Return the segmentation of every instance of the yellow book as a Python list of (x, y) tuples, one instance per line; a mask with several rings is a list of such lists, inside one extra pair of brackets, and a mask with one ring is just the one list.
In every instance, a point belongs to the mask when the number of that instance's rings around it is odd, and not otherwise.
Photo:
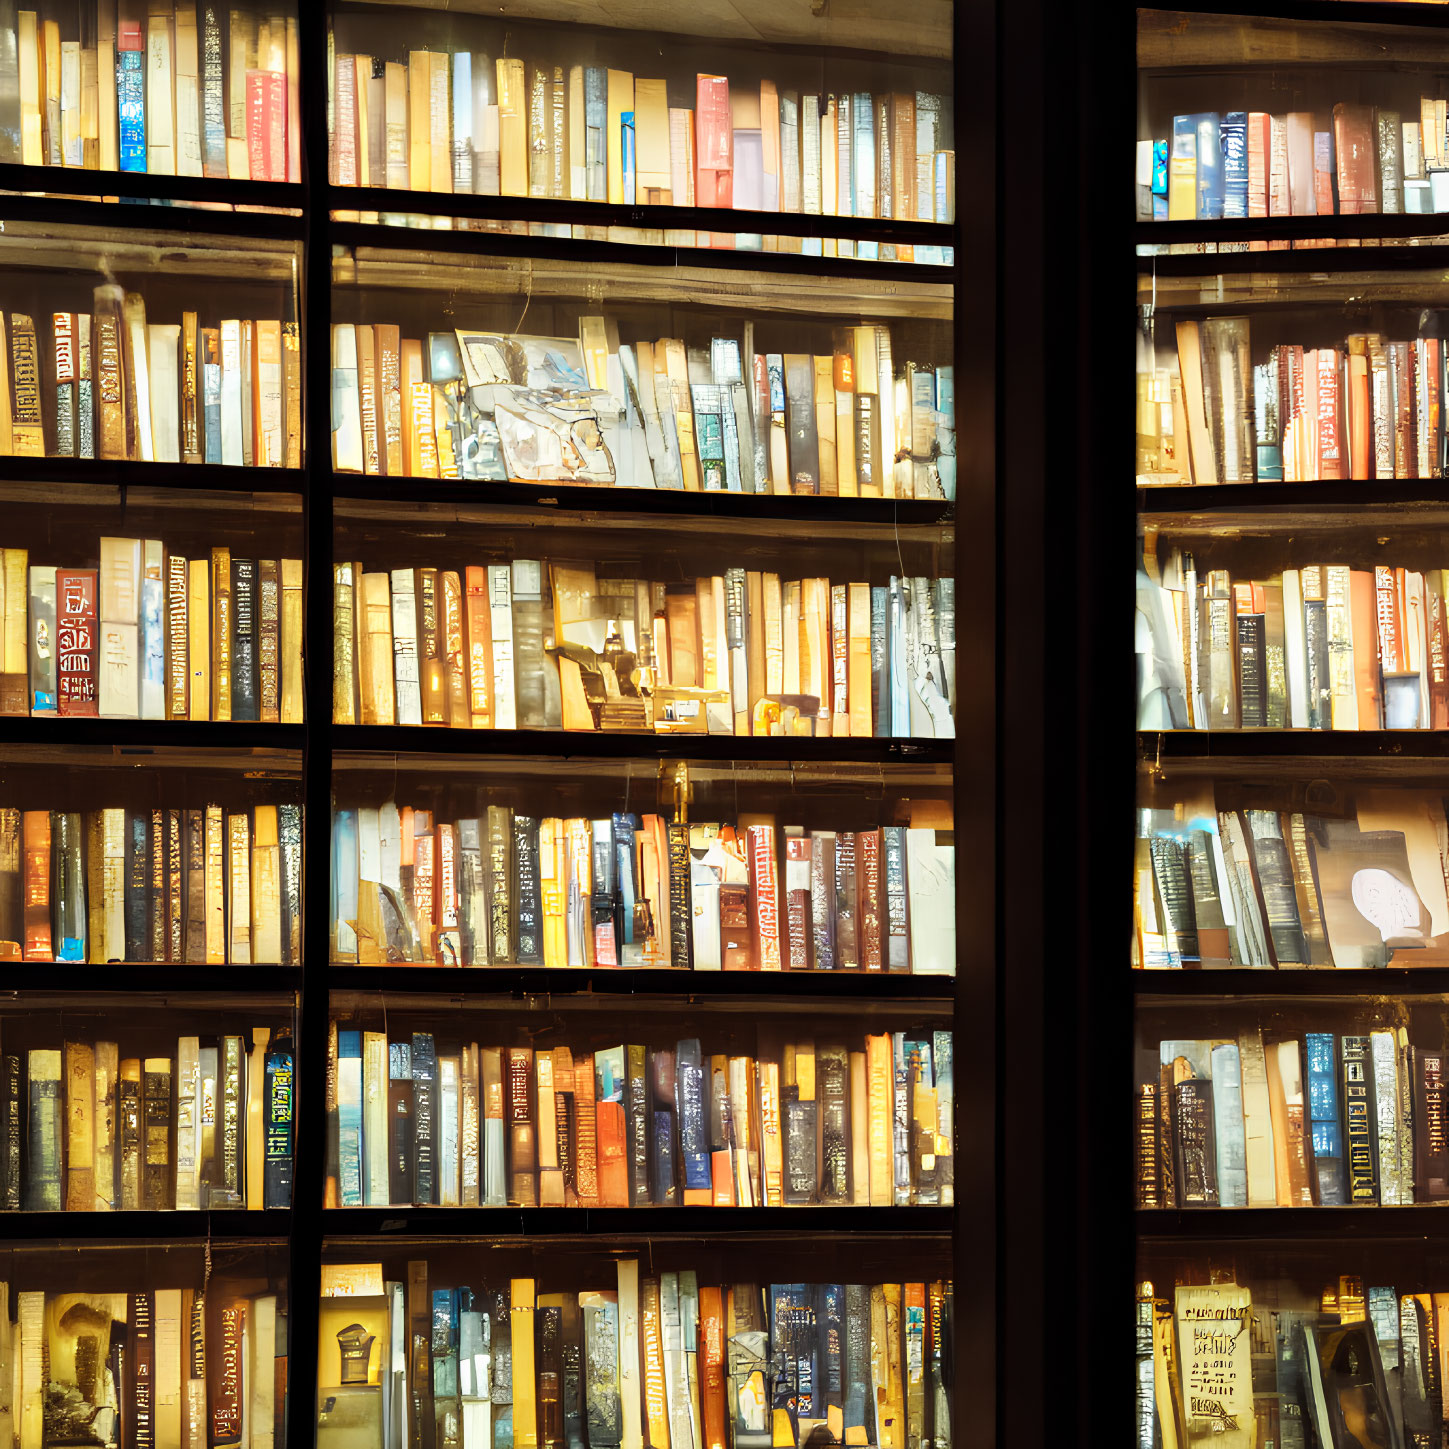
[(252, 964), (251, 895), (251, 840), (250, 823), (245, 813), (234, 813), (228, 816), (228, 894), (227, 909), (228, 927), (228, 963), (235, 965)]
[(608, 202), (616, 205), (625, 203), (623, 167), (622, 115), (634, 111), (634, 78), (631, 72), (609, 69), (607, 73), (607, 129), (605, 138), (607, 195)]
[[(395, 724), (390, 577), (385, 571), (361, 574), (361, 648), (357, 655), (361, 720), (363, 724)], [(354, 594), (354, 609), (358, 608)]]
[(814, 360), (814, 391), (819, 464), (819, 493), (823, 496), (837, 496), (839, 492), (836, 437), (837, 417), (834, 383), (834, 355), (815, 355)]
[(409, 140), (408, 187), (416, 191), (431, 190), (432, 151), (431, 142), (431, 54), (425, 50), (411, 50), (409, 54), (407, 78)]
[(33, 10), (20, 10), (18, 19), (19, 82), (21, 115), (21, 160), (23, 164), (37, 166), (45, 164), (44, 137), (42, 115), (43, 77), (38, 13)]
[(96, 1181), (95, 1168), (95, 1049), (88, 1043), (66, 1042), (64, 1046), (64, 1114), (66, 1126), (65, 1191), (65, 1211), (93, 1211), (95, 1206)]
[(894, 1199), (893, 1149), (894, 1081), (891, 1037), (883, 1034), (866, 1036), (866, 1056), (869, 1123), (869, 1159), (870, 1165), (869, 1200), (871, 1207), (892, 1206)]
[(231, 561), (229, 548), (223, 546), (212, 549), (210, 614), (212, 619), (211, 644), (211, 720), (219, 722), (231, 721), (231, 666), (232, 610)]
[(670, 148), (670, 126), (666, 81), (640, 78), (634, 84), (636, 175), (636, 200), (642, 204), (671, 205), (673, 200)]
[(96, 1211), (110, 1211), (116, 1209), (115, 1178), (115, 1154), (118, 1131), (116, 1111), (120, 1067), (117, 1042), (100, 1040), (94, 1046), (94, 1098), (96, 1106), (95, 1155), (94, 1159), (96, 1191), (92, 1209)]
[(281, 867), (276, 805), (257, 805), (254, 809), (254, 833), (251, 908), (253, 939), (253, 960), (260, 964), (281, 964), (282, 932)]
[(372, 60), (370, 56), (359, 55), (354, 59), (356, 110), (356, 135), (355, 139), (358, 185), (369, 186), (373, 161), (370, 144), (369, 89), (372, 70)]
[(1195, 154), (1182, 157), (1174, 154), (1169, 159), (1168, 194), (1168, 220), (1194, 220), (1197, 215), (1197, 166)]
[(260, 467), (282, 467), (286, 464), (283, 418), (282, 324), (276, 320), (259, 320), (256, 325), (255, 348), (255, 376), (253, 386), (254, 464)]
[(851, 1051), (849, 1055), (849, 1119), (851, 1135), (851, 1173), (852, 1201), (855, 1206), (868, 1206), (870, 1173), (869, 1120), (867, 1079), (867, 1059), (865, 1051)]
[(265, 1074), (265, 1058), (270, 1036), (270, 1028), (254, 1027), (252, 1032), (253, 1044), (247, 1068), (245, 1142), (245, 1189), (246, 1205), (249, 1210), (262, 1210), (264, 1200)]
[(686, 355), (683, 340), (670, 338), (663, 340), (662, 351), (674, 412), (685, 491), (702, 491), (702, 476), (695, 438), (692, 397), (688, 376)]
[(57, 166), (62, 164), (62, 130), (60, 110), (61, 90), (61, 48), (59, 22), (45, 19), (42, 24), (41, 44), (42, 54), (41, 68), (44, 147), (46, 164)]
[(210, 719), (211, 631), (210, 566), (206, 557), (189, 560), (187, 595), (188, 641), (189, 719), (204, 721)]
[(206, 965), (221, 965), (226, 963), (225, 915), (225, 847), (223, 814), (220, 806), (207, 805), (204, 828), (204, 933)]
[(515, 1278), (510, 1283), (513, 1365), (513, 1449), (537, 1449), (538, 1443), (535, 1373), (535, 1280)]
[(431, 191), (449, 193), (453, 192), (453, 180), (451, 146), (451, 110), (450, 91), (451, 55), (443, 51), (430, 52), (429, 99), (428, 103)]
[(539, 867), (543, 924), (543, 945), (544, 965), (546, 969), (564, 968), (567, 964), (567, 870), (565, 854), (566, 848), (562, 820), (546, 816), (540, 823)]
[(520, 58), (499, 58), (496, 62), (499, 126), (500, 195), (526, 197), (529, 189), (528, 162), (528, 131), (526, 73), (524, 61)]
[(304, 718), (303, 636), (304, 626), (303, 565), (302, 559), (282, 559), (281, 563), (280, 702), (280, 722), (300, 724)]

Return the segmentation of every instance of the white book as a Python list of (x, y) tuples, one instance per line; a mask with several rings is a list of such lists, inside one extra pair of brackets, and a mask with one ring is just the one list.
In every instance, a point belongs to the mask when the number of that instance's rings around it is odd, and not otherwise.
[(200, 176), (203, 172), (200, 113), (200, 73), (197, 17), (195, 4), (177, 5), (175, 16), (176, 171), (178, 175)]
[(228, 466), (241, 466), (243, 459), (243, 445), (241, 331), (240, 321), (234, 319), (221, 322), (221, 395), (220, 402), (221, 424), (221, 462)]
[(154, 175), (176, 175), (171, 19), (166, 16), (152, 14), (147, 21), (146, 83), (146, 129), (147, 173)]
[(391, 571), (392, 622), (397, 721), (401, 725), (421, 725), (421, 700), (419, 666), (417, 651), (417, 625), (414, 575), (412, 569), (399, 569)]
[(99, 712), (102, 718), (140, 718), (140, 677), (139, 636), (142, 540), (107, 537), (101, 539), (99, 571)]
[(938, 844), (935, 829), (907, 829), (906, 836), (908, 904), (910, 923), (911, 971), (915, 975), (931, 974), (954, 975), (956, 968), (956, 926), (954, 864), (954, 845)]
[(459, 1061), (456, 1056), (439, 1057), (439, 1129), (437, 1163), (439, 1202), (440, 1206), (458, 1206), (460, 1201), (459, 1134)]
[(483, 1159), (482, 1206), (505, 1206), (507, 1201), (507, 1186), (505, 1169), (504, 1124), (501, 1108), (495, 1115), (488, 1111), (487, 1093), (483, 1086), (486, 1074), (485, 1065), (492, 1059), (493, 1073), (501, 1082), (501, 1065), (499, 1049), (484, 1047), (480, 1053), (480, 1119)]
[(470, 51), (455, 52), (452, 58), (452, 120), (451, 133), (453, 188), (456, 192), (471, 193), (473, 189), (473, 167), (474, 163), (472, 122), (473, 116), (472, 58)]
[(81, 48), (79, 41), (66, 41), (61, 43), (61, 75), (60, 92), (62, 128), (61, 149), (63, 164), (68, 167), (82, 167), (84, 163), (81, 118), (82, 103)]
[(177, 1211), (200, 1210), (200, 1116), (199, 1105), (200, 1083), (200, 1043), (197, 1037), (184, 1036), (178, 1039), (175, 1085), (176, 1098), (175, 1203)]
[[(498, 143), (498, 115), (493, 91), (495, 70), (494, 60), (481, 51), (470, 54), (471, 92), (472, 109), (469, 130), (474, 146), (473, 182), (475, 192), (482, 194), (497, 194)], [(491, 118), (492, 156), (485, 162), (489, 128)], [(485, 191), (484, 180), (490, 163), (492, 168), (491, 190)]]
[(1265, 1049), (1261, 1032), (1254, 1028), (1241, 1033), (1239, 1039), (1242, 1109), (1244, 1120), (1248, 1207), (1276, 1206), (1277, 1201), (1274, 1144)]
[(339, 471), (363, 472), (363, 453), (355, 326), (351, 324), (339, 324), (333, 327), (332, 385), (333, 467)]
[[(389, 1340), (390, 1350), (387, 1373), (391, 1394), (385, 1397), (388, 1405), (385, 1423), (384, 1443), (390, 1449), (410, 1443), (407, 1380), (408, 1327), (405, 1309), (404, 1285), (398, 1281), (387, 1284), (387, 1296), (389, 1300)], [(490, 1439), (483, 1449), (492, 1449)]]
[(1375, 1135), (1379, 1168), (1379, 1201), (1381, 1206), (1399, 1205), (1412, 1200), (1412, 1192), (1405, 1194), (1399, 1171), (1399, 1108), (1397, 1070), (1398, 1066), (1396, 1035), (1393, 1029), (1377, 1029), (1369, 1033), (1375, 1091), (1376, 1116)]
[(493, 655), (494, 725), (495, 729), (512, 729), (517, 728), (510, 565), (488, 565), (488, 577)]
[(639, 1310), (639, 1263), (635, 1258), (621, 1258), (616, 1262), (617, 1272), (619, 1320), (619, 1384), (622, 1430), (619, 1449), (643, 1449), (643, 1434), (641, 1410), (641, 1344)]
[(180, 324), (149, 324), (147, 354), (150, 384), (152, 444), (154, 460), (161, 462), (180, 462), (179, 412), (179, 378), (178, 357), (180, 334)]
[(153, 1366), (155, 1449), (183, 1449), (183, 1434), (182, 1289), (174, 1288), (154, 1290), (154, 1361)]
[(690, 864), (690, 881), (693, 952), (693, 970), (722, 970), (720, 926), (720, 875), (713, 865), (692, 857)]
[(360, 807), (357, 812), (357, 828), (359, 881), (376, 882), (381, 880), (380, 818), (378, 808)]
[(126, 868), (125, 812), (120, 808), (104, 808), (102, 812), (102, 839), (103, 933), (101, 947), (101, 962), (123, 962), (125, 958), (125, 933), (124, 892)]
[(663, 1272), (660, 1282), (660, 1311), (667, 1411), (671, 1449), (695, 1449), (690, 1418), (688, 1371), (685, 1358), (679, 1291), (679, 1273)]
[(364, 1205), (389, 1205), (388, 1109), (388, 1046), (386, 1032), (363, 1032), (363, 1168), (361, 1176)]
[(252, 1449), (273, 1449), (275, 1412), (276, 1302), (275, 1295), (262, 1295), (250, 1300), (245, 1317), (248, 1353), (246, 1357), (248, 1437), (243, 1440)]
[(1285, 569), (1282, 576), (1285, 659), (1288, 700), (1288, 725), (1293, 728), (1308, 728), (1308, 716), (1306, 638), (1302, 594), (1301, 572), (1296, 569)]

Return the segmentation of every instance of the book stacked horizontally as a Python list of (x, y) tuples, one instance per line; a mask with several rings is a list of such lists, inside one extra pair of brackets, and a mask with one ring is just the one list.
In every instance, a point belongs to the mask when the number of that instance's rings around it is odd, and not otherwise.
[(613, 730), (703, 734), (951, 738), (954, 734), (955, 673), (954, 580), (891, 577), (888, 584), (781, 579), (779, 574), (728, 567), (717, 576), (670, 584), (605, 574), (604, 567), (569, 561), (515, 560), (510, 563), (365, 571), (360, 563), (334, 565), (334, 722), (459, 728)]
[(102, 537), (96, 569), (30, 564), (27, 548), (0, 549), (0, 615), (3, 619), (3, 644), (0, 648), (0, 715), (301, 723), (303, 715), (302, 634), (302, 560), (233, 558), (230, 548), (218, 547), (191, 558), (168, 550), (161, 540)]
[(38, 1211), (189, 1210), (286, 1208), (291, 1206), (294, 1055), (290, 1035), (255, 1026), (248, 1039), (239, 1035), (179, 1037), (174, 1056), (121, 1057), (126, 1042), (66, 1040), (62, 1046), (11, 1052), (0, 1039), (0, 1110), (9, 1146), (2, 1172), (5, 1209)]
[(273, 8), (161, 0), (118, 20), (115, 3), (89, 0), (55, 19), (50, 10), (0, 9), (0, 114), (0, 161), (30, 165), (281, 182), (301, 180), (298, 35), (296, 17)]
[(465, 51), (409, 50), (406, 63), (350, 53), (335, 56), (332, 181), (335, 185), (605, 202), (624, 206), (665, 205), (947, 222), (954, 220), (955, 165), (949, 100), (928, 92), (802, 94), (768, 79), (746, 84), (709, 73), (667, 80), (636, 77), (631, 71)]
[(1446, 353), (1435, 314), (1423, 313), (1423, 336), (1395, 341), (1380, 333), (1352, 333), (1344, 343), (1317, 348), (1285, 343), (1268, 348), (1265, 362), (1252, 363), (1248, 318), (1221, 317), (1177, 323), (1175, 365), (1139, 373), (1139, 475), (1144, 482), (1233, 483), (1443, 477), (1445, 461), (1444, 407)]
[(429, 962), (452, 966), (643, 967), (707, 970), (814, 970), (951, 974), (954, 970), (954, 837), (948, 816), (930, 802), (913, 802), (911, 823), (857, 831), (810, 831), (761, 815), (744, 824), (671, 823), (661, 815), (618, 813), (598, 819), (531, 816), (496, 805), (478, 817), (446, 822), (430, 811), (388, 804), (337, 811), (333, 833), (334, 958), (362, 963)]
[[(1251, 1287), (1236, 1282), (1230, 1266), (1206, 1283), (1178, 1284), (1172, 1296), (1159, 1296), (1162, 1280), (1139, 1285), (1135, 1408), (1146, 1435), (1160, 1432), (1162, 1443), (1190, 1444), (1188, 1425), (1201, 1419), (1239, 1424), (1248, 1443), (1271, 1444), (1366, 1443), (1366, 1438), (1337, 1426), (1363, 1423), (1354, 1406), (1369, 1403), (1374, 1422), (1396, 1426), (1379, 1443), (1438, 1444), (1444, 1432), (1444, 1366), (1438, 1346), (1449, 1324), (1449, 1294), (1421, 1291), (1425, 1274), (1416, 1270), (1406, 1284), (1365, 1286), (1362, 1276), (1275, 1278)], [(1375, 1430), (1361, 1431), (1372, 1443)]]
[(422, 1260), (407, 1263), (407, 1281), (389, 1281), (380, 1263), (324, 1265), (320, 1343), (319, 1449), (364, 1442), (392, 1449), (430, 1439), (470, 1449), (507, 1444), (586, 1443), (592, 1448), (642, 1442), (685, 1448), (775, 1446), (800, 1449), (830, 1432), (844, 1442), (876, 1449), (950, 1439), (950, 1347), (954, 1316), (952, 1281), (865, 1283), (702, 1283), (696, 1270), (653, 1272), (652, 1261), (620, 1256), (608, 1270), (608, 1287), (566, 1285), (547, 1293), (535, 1278), (503, 1278), (474, 1287), (436, 1287), (438, 1271)]
[(222, 319), (217, 326), (199, 326), (197, 312), (182, 312), (180, 322), (148, 323), (144, 296), (109, 283), (94, 289), (93, 312), (56, 312), (47, 317), (18, 312), (0, 313), (0, 333), (9, 325), (8, 347), (0, 336), (0, 352), (10, 364), (0, 391), (0, 454), (28, 457), (60, 457), (300, 468), (302, 425), (300, 341), (296, 321)]
[(953, 1043), (949, 1030), (855, 1036), (853, 1046), (793, 1037), (789, 1028), (762, 1028), (759, 1056), (706, 1053), (697, 1037), (660, 1047), (631, 1044), (592, 1051), (582, 1038), (572, 1048), (500, 1047), (415, 1031), (401, 1040), (332, 1023), (328, 1080), (336, 1080), (337, 1106), (329, 1130), (328, 1201), (340, 1206), (403, 1205), (554, 1207), (794, 1206), (798, 1205), (949, 1206), (953, 1201)]
[(338, 470), (378, 475), (796, 495), (954, 499), (956, 480), (954, 366), (894, 362), (891, 331), (881, 324), (838, 328), (830, 353), (756, 352), (752, 321), (699, 347), (675, 338), (622, 340), (614, 319), (586, 314), (575, 338), (517, 336), (463, 329), (404, 339), (398, 325), (335, 324), (332, 333), (333, 461)]
[(1138, 211), (1142, 220), (1206, 220), (1307, 215), (1427, 213), (1449, 211), (1449, 118), (1444, 97), (1421, 96), (1417, 120), (1405, 120), (1399, 110), (1339, 102), (1329, 112), (1203, 112), (1173, 117), (1171, 138), (1138, 141)]
[(222, 1270), (212, 1275), (197, 1262), (192, 1286), (178, 1287), (176, 1267), (110, 1272), (110, 1281), (126, 1285), (115, 1291), (74, 1291), (72, 1283), (17, 1291), (0, 1281), (0, 1370), (14, 1376), (13, 1413), (17, 1439), (33, 1430), (35, 1444), (89, 1444), (109, 1448), (145, 1442), (174, 1445), (211, 1443), (249, 1449), (284, 1444), (288, 1346), (286, 1296), (269, 1277)]
[(98, 809), (86, 813), (0, 808), (0, 960), (218, 965), (300, 965), (302, 921), (302, 806), (259, 804), (248, 809), (154, 807)]
[(1194, 555), (1174, 549), (1151, 561), (1155, 579), (1144, 568), (1138, 573), (1137, 605), (1153, 655), (1140, 678), (1139, 721), (1142, 728), (1242, 729), (1259, 727), (1357, 730), (1449, 728), (1449, 675), (1446, 671), (1446, 571), (1440, 568), (1410, 569), (1381, 563), (1365, 569), (1336, 564), (1289, 569), (1261, 579), (1237, 580), (1225, 569), (1210, 569), (1200, 578)]

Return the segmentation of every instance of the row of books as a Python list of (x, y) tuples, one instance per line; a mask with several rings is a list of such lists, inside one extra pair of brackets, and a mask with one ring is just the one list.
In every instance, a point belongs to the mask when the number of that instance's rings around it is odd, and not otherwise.
[(0, 162), (111, 171), (274, 181), (301, 180), (298, 31), (295, 13), (284, 17), (282, 4), (262, 12), (245, 5), (162, 1), (118, 22), (116, 5), (89, 1), (91, 15), (82, 21), (79, 7), (5, 10), (0, 34)]
[(614, 318), (585, 315), (577, 339), (508, 335), (459, 329), (408, 340), (397, 325), (334, 324), (332, 337), (333, 461), (339, 471), (470, 480), (642, 487), (689, 491), (955, 499), (954, 368), (906, 363), (897, 371), (889, 328), (866, 324), (837, 330), (831, 354), (755, 352), (753, 321), (702, 348), (675, 338), (622, 342)]
[(328, 1198), (341, 1207), (387, 1205), (559, 1207), (792, 1206), (800, 1205), (949, 1206), (953, 1201), (953, 1043), (949, 1030), (855, 1036), (853, 1045), (791, 1038), (788, 1027), (762, 1029), (759, 1057), (704, 1053), (698, 1037), (657, 1048), (635, 1043), (591, 1051), (584, 1040), (550, 1049), (439, 1040), (423, 1031), (402, 1040), (333, 1023), (328, 1080), (336, 1082), (336, 1112), (329, 1112)]
[(798, 1449), (825, 1442), (893, 1449), (952, 1444), (951, 1355), (954, 1311), (952, 1282), (708, 1284), (693, 1270), (653, 1272), (651, 1262), (621, 1255), (609, 1288), (540, 1293), (536, 1278), (512, 1278), (488, 1286), (440, 1288), (426, 1261), (408, 1262), (406, 1282), (388, 1280), (380, 1263), (323, 1265), (318, 1449), (369, 1443), (392, 1449), (422, 1442), (491, 1449), (541, 1443), (613, 1449), (632, 1444)]
[(1328, 113), (1204, 112), (1173, 116), (1171, 138), (1138, 141), (1137, 158), (1138, 211), (1145, 220), (1209, 220), (1333, 214), (1418, 214), (1449, 210), (1449, 129), (1445, 98), (1421, 97), (1418, 120), (1404, 120), (1400, 111), (1340, 102)]
[(1352, 802), (1320, 796), (1315, 810), (1268, 808), (1215, 808), (1211, 786), (1163, 808), (1140, 809), (1136, 855), (1136, 964), (1147, 967), (1323, 967), (1372, 968), (1423, 962), (1449, 944), (1449, 897), (1446, 892), (1449, 832), (1443, 797), (1432, 790), (1361, 788)]
[(954, 851), (950, 820), (927, 802), (915, 802), (913, 817), (924, 823), (850, 832), (778, 828), (772, 815), (756, 815), (731, 823), (671, 823), (661, 815), (617, 813), (598, 819), (531, 816), (493, 805), (478, 817), (448, 821), (429, 810), (389, 803), (337, 811), (333, 836), (334, 948), (337, 959), (362, 963), (431, 962), (455, 966), (644, 967), (704, 970), (814, 970), (954, 974)]
[(237, 809), (210, 804), (200, 809), (171, 807), (113, 808), (72, 812), (0, 808), (0, 961), (298, 966), (302, 961), (302, 806), (286, 804)]
[[(1262, 363), (1251, 362), (1250, 325), (1246, 317), (1220, 317), (1176, 324), (1176, 372), (1169, 366), (1138, 373), (1139, 474), (1149, 481), (1188, 481), (1196, 484), (1441, 477), (1445, 466), (1444, 400), (1446, 348), (1438, 335), (1396, 341), (1377, 333), (1351, 333), (1345, 344), (1312, 349), (1289, 343), (1271, 347)], [(1438, 326), (1426, 313), (1425, 329)]]
[(26, 547), (0, 548), (0, 715), (301, 723), (303, 716), (303, 565), (300, 559), (243, 559), (224, 546), (190, 557), (169, 551), (162, 540), (102, 537), (94, 569), (32, 564)]
[(291, 1207), (295, 1058), (290, 1037), (261, 1026), (252, 1028), (250, 1051), (244, 1036), (180, 1037), (173, 1057), (123, 1057), (117, 1041), (65, 1041), (61, 1046), (0, 1053), (0, 1111), (4, 1133), (3, 1204), (7, 1210), (82, 1212)]
[(334, 564), (334, 722), (464, 728), (602, 730), (698, 734), (953, 738), (955, 671), (954, 580), (892, 577), (888, 586), (814, 578), (783, 582), (779, 574), (729, 567), (716, 576), (673, 584), (615, 575), (585, 562), (520, 559), (458, 570), (425, 566), (364, 571), (362, 564)]
[(628, 206), (651, 204), (947, 222), (954, 220), (955, 167), (949, 98), (927, 92), (804, 94), (767, 79), (747, 84), (707, 73), (676, 84), (616, 69), (487, 55), (481, 52), (408, 50), (406, 64), (358, 54), (336, 53), (332, 92), (332, 180), (335, 185), (605, 202)]
[(169, 1266), (151, 1275), (116, 1273), (127, 1286), (117, 1291), (73, 1291), (71, 1285), (19, 1291), (0, 1281), (0, 1380), (14, 1387), (0, 1413), (5, 1441), (38, 1449), (86, 1444), (101, 1449), (146, 1444), (172, 1446), (209, 1444), (234, 1449), (279, 1449), (285, 1442), (288, 1336), (286, 1294), (265, 1277), (196, 1269), (193, 1287), (178, 1287)]
[(1139, 719), (1141, 728), (1205, 729), (1294, 728), (1352, 730), (1449, 728), (1449, 676), (1446, 672), (1446, 588), (1449, 572), (1434, 567), (1420, 571), (1384, 564), (1358, 569), (1342, 563), (1289, 569), (1262, 579), (1238, 580), (1227, 569), (1210, 569), (1200, 578), (1193, 554), (1172, 548), (1158, 561), (1145, 549), (1137, 579), (1139, 634)]
[(1247, 1028), (1234, 1038), (1161, 1041), (1159, 1077), (1140, 1084), (1137, 1097), (1137, 1200), (1140, 1207), (1391, 1206), (1449, 1199), (1449, 1151), (1445, 1138), (1444, 1056), (1442, 1050), (1410, 1045), (1407, 1028), (1363, 1024), (1343, 1033), (1310, 1031), (1298, 1036)]
[(214, 327), (199, 327), (197, 312), (184, 311), (180, 323), (148, 323), (144, 296), (108, 282), (94, 289), (93, 313), (53, 312), (47, 338), (44, 319), (12, 311), (9, 316), (8, 372), (0, 391), (0, 453), (32, 457), (66, 457), (297, 468), (301, 466), (302, 409), (299, 331), (296, 321), (229, 319)]
[(1167, 1297), (1151, 1281), (1139, 1284), (1133, 1449), (1183, 1449), (1202, 1440), (1193, 1426), (1207, 1422), (1237, 1425), (1231, 1432), (1242, 1444), (1344, 1446), (1438, 1446), (1445, 1431), (1442, 1344), (1449, 1341), (1449, 1293), (1401, 1292), (1391, 1285), (1364, 1287), (1363, 1278), (1345, 1275), (1327, 1284), (1316, 1298), (1296, 1282), (1269, 1280), (1246, 1287), (1224, 1269), (1207, 1281), (1177, 1284)]

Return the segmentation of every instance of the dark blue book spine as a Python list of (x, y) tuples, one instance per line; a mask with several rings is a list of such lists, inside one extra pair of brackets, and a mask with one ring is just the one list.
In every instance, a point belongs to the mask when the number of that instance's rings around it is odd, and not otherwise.
[(232, 716), (234, 721), (253, 722), (259, 721), (256, 645), (256, 562), (250, 559), (233, 558), (233, 632), (231, 662)]
[(292, 1200), (292, 1156), (294, 1105), (294, 1058), (290, 1040), (284, 1038), (272, 1044), (265, 1058), (264, 1208), (290, 1208)]
[(1191, 117), (1196, 136), (1197, 182), (1197, 220), (1218, 220), (1223, 218), (1225, 201), (1225, 171), (1220, 118), (1217, 113), (1197, 113)]
[(1334, 1036), (1330, 1033), (1309, 1033), (1304, 1037), (1312, 1151), (1320, 1206), (1345, 1206), (1343, 1170), (1343, 1143), (1336, 1081)]
[(537, 818), (515, 814), (512, 822), (516, 877), (517, 961), (519, 965), (543, 965), (541, 887), (539, 853), (539, 828)]
[(654, 1204), (663, 1205), (669, 1200), (675, 1183), (674, 1142), (674, 1112), (667, 1110), (654, 1110), (653, 1115), (653, 1139), (651, 1197)]
[(699, 1040), (692, 1039), (679, 1042), (677, 1050), (677, 1106), (680, 1122), (680, 1145), (685, 1189), (708, 1191), (711, 1187), (708, 1131), (704, 1110), (704, 1077)]
[(149, 960), (150, 861), (149, 812), (141, 810), (128, 813), (128, 850), (124, 920), (126, 960), (130, 962), (143, 962)]
[(1231, 112), (1224, 116), (1221, 128), (1221, 142), (1224, 172), (1223, 215), (1225, 219), (1247, 218), (1248, 178), (1247, 145), (1247, 114), (1243, 112)]

